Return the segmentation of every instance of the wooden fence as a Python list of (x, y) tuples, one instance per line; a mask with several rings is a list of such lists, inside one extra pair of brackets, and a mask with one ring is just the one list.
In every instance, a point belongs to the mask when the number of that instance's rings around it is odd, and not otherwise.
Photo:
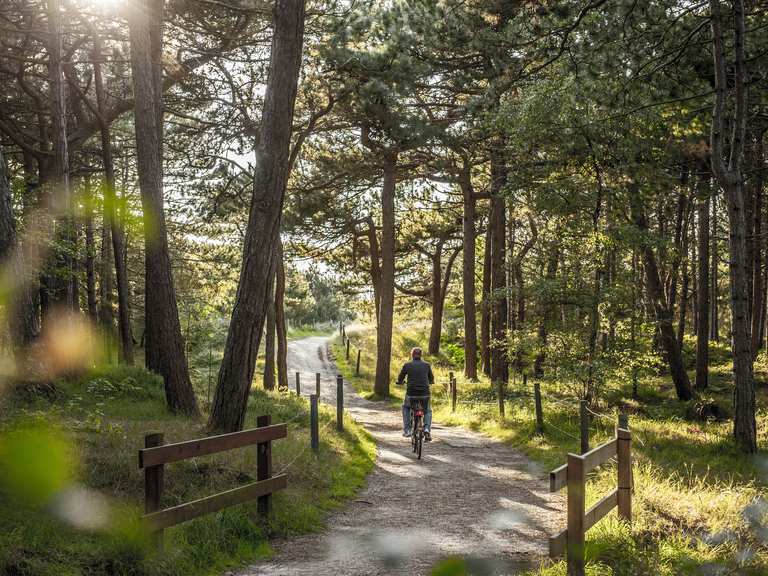
[[(628, 429), (617, 428), (615, 438), (581, 455), (568, 453), (567, 463), (550, 473), (550, 492), (555, 492), (567, 486), (567, 528), (549, 539), (549, 556), (554, 559), (566, 552), (568, 576), (584, 576), (585, 572), (584, 559), (585, 533), (616, 506), (619, 517), (631, 523), (631, 435)], [(585, 510), (585, 495), (586, 477), (589, 472), (613, 458), (617, 456), (618, 487), (593, 505), (589, 510)]]
[[(287, 424), (271, 425), (271, 415), (257, 417), (257, 428), (215, 436), (170, 444), (164, 444), (161, 432), (145, 435), (145, 448), (139, 450), (139, 468), (145, 471), (145, 519), (153, 532), (155, 543), (160, 547), (164, 529), (225, 508), (258, 498), (258, 512), (267, 515), (271, 507), (271, 494), (287, 487), (287, 476), (283, 474), (272, 476), (272, 441), (287, 437)], [(253, 445), (257, 445), (257, 481), (237, 488), (165, 509), (160, 509), (164, 483), (164, 468), (165, 464)]]

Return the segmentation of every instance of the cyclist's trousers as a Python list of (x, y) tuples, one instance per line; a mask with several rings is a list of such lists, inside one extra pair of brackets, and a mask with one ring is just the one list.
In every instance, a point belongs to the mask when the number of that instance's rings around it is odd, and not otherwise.
[[(410, 400), (407, 395), (402, 406), (403, 418), (403, 429), (405, 433), (410, 432), (410, 410), (411, 412)], [(432, 415), (431, 404), (428, 398), (421, 401), (425, 408), (424, 423), (424, 432), (431, 432)]]

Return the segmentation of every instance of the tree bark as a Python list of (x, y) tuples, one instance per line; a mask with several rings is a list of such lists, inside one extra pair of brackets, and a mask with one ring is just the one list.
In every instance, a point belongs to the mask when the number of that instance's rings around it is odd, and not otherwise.
[(482, 284), (481, 336), (481, 347), (482, 369), (484, 374), (490, 377), (491, 371), (490, 337), (491, 297), (491, 228), (489, 222), (485, 235), (483, 267)]
[[(661, 343), (665, 351), (676, 393), (679, 400), (690, 400), (694, 395), (683, 362), (681, 351), (674, 330), (672, 313), (667, 303), (664, 290), (654, 252), (650, 244), (646, 240), (640, 248), (645, 272), (647, 296), (653, 307), (658, 326)], [(632, 181), (629, 185), (631, 215), (634, 223), (641, 232), (647, 233), (649, 228), (647, 220), (640, 197), (638, 185)]]
[(502, 151), (495, 147), (491, 154), (491, 175), (492, 189), (490, 218), (491, 242), (491, 342), (490, 350), (491, 362), (491, 382), (496, 385), (507, 383), (508, 378), (508, 366), (506, 346), (507, 314), (505, 255), (506, 247), (506, 204), (503, 194), (503, 188), (506, 184), (507, 170)]
[(395, 198), (397, 159), (398, 155), (396, 151), (385, 151), (384, 156), (384, 173), (381, 200), (382, 204), (381, 261), (380, 306), (377, 336), (377, 358), (374, 388), (375, 394), (382, 397), (389, 397), (390, 372), (392, 337), (394, 297), (395, 251), (396, 232), (395, 227)]
[(225, 431), (235, 431), (242, 428), (255, 367), (256, 357), (265, 320), (268, 295), (267, 279), (271, 267), (275, 248), (278, 243), (282, 210), (289, 170), (289, 154), (293, 115), (301, 63), (304, 27), (305, 0), (276, 0), (273, 11), (274, 31), (272, 41), (270, 67), (263, 108), (260, 136), (257, 147), (252, 200), (243, 251), (243, 263), (235, 302), (209, 424), (210, 429)]
[(717, 190), (713, 188), (710, 195), (712, 210), (710, 222), (711, 222), (711, 270), (710, 279), (711, 283), (710, 290), (710, 331), (709, 340), (719, 342), (719, 319), (718, 298), (719, 294), (718, 285), (719, 252), (718, 248), (717, 207)]
[(450, 255), (446, 264), (444, 276), (443, 277), (442, 258), (443, 246), (442, 241), (438, 246), (434, 255), (432, 255), (432, 270), (433, 282), (431, 288), (431, 297), (432, 311), (430, 335), (428, 347), (428, 351), (430, 355), (435, 355), (439, 354), (445, 303), (454, 264), (459, 252), (459, 249), (454, 250)]
[(90, 178), (86, 176), (85, 185), (86, 189), (85, 210), (85, 258), (86, 280), (87, 308), (89, 317), (95, 324), (98, 320), (98, 316), (96, 292), (96, 271), (95, 260), (96, 252), (94, 232), (94, 196), (91, 185)]
[[(554, 299), (546, 295), (550, 293), (548, 292), (539, 297), (545, 298), (542, 303), (542, 308), (538, 330), (539, 350), (534, 362), (534, 375), (538, 378), (544, 377), (544, 364), (546, 360), (546, 350), (550, 325), (553, 323), (556, 311), (556, 307)], [(555, 243), (550, 249), (545, 276), (546, 284), (551, 285), (556, 279), (559, 262), (559, 245)]]
[(709, 232), (710, 227), (709, 216), (710, 206), (709, 179), (702, 178), (699, 183), (700, 187), (697, 202), (698, 228), (698, 252), (697, 319), (696, 388), (702, 390), (708, 387), (709, 351), (709, 320), (710, 306), (709, 295), (710, 291), (709, 280), (709, 249), (710, 245)]
[(754, 204), (753, 209), (752, 235), (753, 279), (752, 283), (751, 328), (751, 348), (754, 360), (761, 346), (761, 327), (764, 317), (762, 312), (765, 306), (763, 298), (764, 294), (763, 277), (763, 240), (762, 236), (763, 200), (763, 168), (765, 160), (763, 152), (763, 130), (758, 130), (756, 135), (754, 151), (755, 165), (755, 182), (752, 195)]
[(276, 319), (277, 347), (277, 380), (279, 389), (288, 389), (287, 350), (287, 332), (285, 308), (285, 301), (286, 279), (283, 255), (282, 241), (278, 238), (276, 253), (277, 260), (274, 265), (276, 278), (274, 298), (274, 303)]
[(109, 226), (116, 277), (118, 301), (118, 326), (120, 337), (120, 356), (122, 361), (128, 364), (133, 364), (134, 358), (130, 311), (130, 290), (128, 282), (128, 274), (125, 254), (126, 246), (122, 220), (119, 216), (117, 208), (116, 184), (110, 126), (105, 118), (106, 112), (106, 99), (101, 67), (102, 63), (101, 38), (97, 33), (94, 37), (94, 80), (99, 116), (102, 160), (104, 171), (103, 204), (103, 214), (105, 226)]
[(263, 378), (263, 386), (265, 390), (274, 390), (275, 386), (275, 352), (276, 324), (275, 283), (275, 274), (273, 271), (270, 275), (267, 303), (265, 335), (265, 358)]
[[(757, 452), (756, 421), (756, 403), (752, 369), (752, 358), (749, 313), (750, 287), (748, 283), (746, 255), (747, 228), (743, 175), (744, 140), (746, 135), (747, 110), (746, 85), (748, 76), (745, 60), (745, 18), (743, 0), (732, 0), (735, 66), (732, 94), (732, 118), (728, 118), (729, 84), (720, 0), (710, 0), (713, 62), (715, 74), (715, 97), (710, 143), (713, 172), (725, 193), (729, 224), (729, 272), (732, 327), (732, 346), (734, 385), (734, 436), (737, 446), (745, 453)], [(723, 145), (730, 131), (728, 151)]]
[(157, 93), (154, 86), (148, 0), (144, 0), (136, 3), (130, 12), (129, 24), (131, 48), (131, 64), (134, 93), (134, 117), (136, 137), (137, 166), (144, 218), (145, 260), (146, 358), (147, 368), (160, 374), (164, 379), (167, 404), (171, 411), (195, 415), (199, 414), (196, 398), (191, 383), (185, 354), (171, 269), (163, 201), (162, 177), (158, 133), (161, 120), (158, 116)]
[(463, 196), (463, 218), (462, 222), (463, 230), (462, 281), (464, 324), (464, 376), (473, 381), (477, 380), (477, 327), (475, 289), (475, 237), (476, 204), (468, 162), (459, 178)]

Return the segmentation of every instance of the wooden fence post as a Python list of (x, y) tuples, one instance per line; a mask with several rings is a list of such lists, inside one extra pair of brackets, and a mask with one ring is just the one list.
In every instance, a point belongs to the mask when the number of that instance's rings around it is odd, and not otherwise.
[(455, 378), (453, 378), (450, 384), (451, 394), (451, 398), (452, 412), (456, 412), (457, 398), (457, 383)]
[(311, 439), (311, 448), (315, 453), (319, 453), (319, 425), (318, 402), (318, 396), (314, 394), (310, 396), (310, 417)]
[(500, 418), (505, 418), (504, 393), (504, 383), (502, 379), (497, 382), (497, 390), (499, 410), (499, 414)]
[(628, 430), (621, 428), (617, 430), (618, 485), (617, 502), (619, 517), (631, 523), (631, 497), (632, 475), (631, 448), (631, 435)]
[[(540, 386), (538, 379), (534, 381), (534, 394), (535, 412), (536, 420), (535, 433), (541, 436), (544, 432), (544, 424), (542, 402)], [(523, 378), (526, 378), (525, 374)]]
[[(161, 509), (161, 501), (164, 484), (164, 465), (160, 464), (156, 466), (150, 466), (145, 468), (145, 513), (155, 512)], [(150, 433), (145, 436), (145, 448), (150, 448), (164, 445), (164, 437), (163, 433)], [(163, 530), (161, 529), (153, 533), (151, 537), (153, 545), (159, 550), (163, 547)]]
[(346, 338), (346, 333), (345, 326), (342, 324), (341, 332), (342, 336), (342, 343)]
[(321, 394), (321, 373), (317, 372), (319, 373), (316, 373), (316, 394), (319, 398)]
[(347, 338), (346, 343), (346, 360), (349, 360), (350, 354), (350, 347), (351, 339)]
[(361, 352), (359, 348), (357, 352), (356, 366), (355, 375), (358, 376), (360, 375)]
[(336, 400), (337, 406), (337, 429), (342, 432), (344, 428), (343, 421), (344, 399), (343, 379), (343, 375), (337, 375), (337, 396)]
[(301, 394), (301, 375), (300, 371), (295, 373), (296, 385), (296, 393), (299, 397)]
[(448, 391), (450, 395), (452, 388), (452, 384), (454, 380), (454, 372), (450, 371), (449, 374), (449, 376)]
[[(272, 462), (271, 441), (265, 441), (267, 442), (257, 443), (257, 481), (268, 480), (272, 475)], [(271, 512), (271, 495), (267, 494), (258, 498), (257, 505), (258, 514), (267, 515)], [(257, 427), (261, 427), (270, 426), (272, 421), (271, 415), (262, 415), (257, 417)]]
[(584, 528), (585, 510), (585, 481), (584, 460), (581, 456), (569, 453), (567, 463), (567, 576), (585, 576), (585, 570), (585, 532)]
[(580, 445), (582, 454), (589, 451), (589, 417), (587, 409), (587, 400), (580, 400)]

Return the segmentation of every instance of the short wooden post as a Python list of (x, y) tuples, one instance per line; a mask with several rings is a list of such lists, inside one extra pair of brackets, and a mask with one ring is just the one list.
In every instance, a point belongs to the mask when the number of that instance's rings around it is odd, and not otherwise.
[(336, 396), (337, 412), (337, 429), (342, 432), (344, 428), (343, 422), (344, 400), (343, 377), (342, 375), (337, 375), (337, 392)]
[(454, 372), (450, 371), (449, 373), (448, 392), (450, 393), (452, 389), (452, 384), (454, 380)]
[(455, 378), (453, 378), (450, 383), (451, 393), (451, 398), (452, 412), (456, 412), (457, 398), (457, 383)]
[(618, 483), (617, 504), (619, 517), (628, 522), (631, 522), (631, 497), (632, 475), (631, 448), (631, 433), (626, 429), (620, 427), (617, 431), (617, 455)]
[[(265, 442), (257, 443), (257, 480), (260, 481), (271, 478), (272, 472), (272, 463), (271, 440)], [(258, 497), (257, 506), (257, 510), (260, 515), (268, 515), (271, 510), (271, 494)], [(262, 415), (257, 417), (257, 427), (261, 427), (270, 426), (272, 421), (271, 415)]]
[(360, 375), (361, 352), (361, 351), (362, 350), (358, 349), (357, 354), (356, 364), (355, 375), (358, 376)]
[(310, 420), (311, 442), (311, 448), (315, 453), (319, 453), (319, 425), (318, 402), (318, 395), (312, 394), (310, 397)]
[[(160, 510), (164, 483), (164, 464), (153, 466), (145, 467), (145, 513), (151, 513)], [(145, 448), (150, 448), (164, 445), (164, 437), (163, 433), (150, 433), (145, 436)], [(163, 530), (161, 529), (154, 532), (151, 537), (153, 543), (157, 549), (162, 549), (163, 543)]]
[(580, 448), (582, 454), (589, 451), (589, 417), (587, 407), (587, 400), (580, 400)]
[(540, 386), (540, 382), (536, 379), (534, 382), (534, 392), (535, 414), (536, 420), (535, 433), (541, 436), (544, 432), (544, 424), (542, 402)]
[(296, 386), (296, 393), (299, 397), (301, 394), (301, 376), (300, 372), (296, 372), (295, 374)]
[(319, 373), (316, 373), (316, 394), (319, 398), (321, 394), (321, 373), (317, 372)]
[(629, 424), (628, 415), (621, 412), (618, 416), (618, 424), (617, 428), (620, 429), (629, 430)]
[(497, 391), (499, 411), (499, 415), (502, 420), (505, 416), (504, 395), (504, 382), (500, 379), (497, 383)]
[(584, 460), (581, 456), (569, 453), (567, 463), (567, 576), (585, 576), (585, 532), (584, 528), (585, 512), (585, 481)]
[(346, 343), (346, 360), (349, 360), (350, 355), (350, 351), (351, 339), (347, 338)]

